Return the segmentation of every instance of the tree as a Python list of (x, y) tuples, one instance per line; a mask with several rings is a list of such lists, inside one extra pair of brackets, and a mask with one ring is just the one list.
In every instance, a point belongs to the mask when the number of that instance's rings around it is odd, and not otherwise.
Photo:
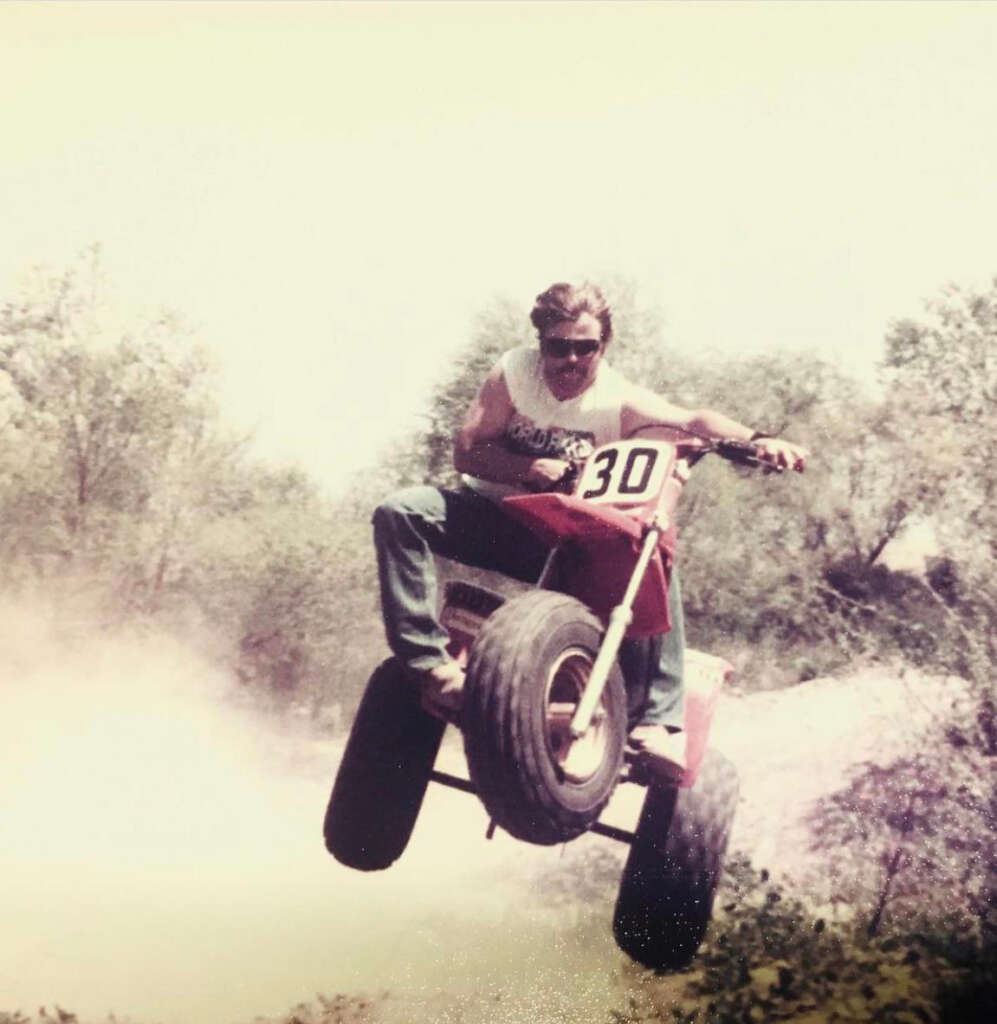
[(974, 773), (981, 766), (964, 764), (940, 735), (925, 740), (936, 745), (932, 753), (899, 760), (888, 765), (867, 764), (861, 767), (846, 788), (822, 800), (813, 815), (814, 847), (829, 856), (830, 875), (836, 880), (835, 899), (865, 907), (865, 928), (870, 938), (880, 933), (885, 924), (910, 931), (925, 921), (969, 928), (980, 885), (977, 863), (987, 841), (987, 827), (981, 828), (981, 789)]
[(88, 260), (57, 277), (43, 278), (33, 291), (0, 309), (0, 394), (6, 415), (0, 425), (3, 440), (0, 479), (5, 525), (2, 550), (10, 564), (25, 553), (38, 572), (72, 563), (77, 570), (114, 563), (153, 602), (165, 581), (186, 511), (198, 508), (218, 462), (230, 457), (237, 446), (216, 431), (211, 367), (174, 315), (163, 314), (135, 329), (118, 329), (103, 292), (97, 251)]
[(930, 418), (935, 434), (948, 441), (950, 458), (950, 487), (958, 521), (985, 525), (984, 543), (989, 547), (994, 538), (991, 510), (997, 482), (992, 470), (997, 447), (997, 277), (987, 290), (979, 291), (951, 286), (927, 306), (927, 315), (921, 322), (908, 319), (894, 323), (888, 332), (885, 364), (893, 389)]
[[(935, 529), (947, 556), (946, 588), (935, 599), (945, 616), (948, 638), (944, 654), (949, 665), (972, 682), (976, 697), (975, 707), (964, 718), (958, 735), (991, 766), (997, 753), (997, 700), (992, 667), (997, 657), (997, 579), (992, 569), (997, 551), (997, 476), (993, 469), (997, 455), (997, 277), (983, 290), (950, 287), (927, 306), (925, 318), (894, 323), (887, 338), (887, 362), (893, 388), (922, 409), (930, 420), (934, 436), (949, 447), (948, 478), (933, 507)], [(989, 795), (981, 818), (990, 833), (989, 853), (983, 859), (984, 887), (977, 907), (993, 944), (997, 935), (997, 859), (993, 852), (997, 835), (997, 788), (991, 767)]]
[(37, 273), (22, 295), (0, 307), (0, 512), (3, 516), (0, 556), (7, 588), (25, 576), (78, 583), (97, 593), (104, 622), (127, 616), (155, 616), (193, 641), (208, 644), (252, 690), (313, 711), (351, 699), (384, 649), (380, 629), (368, 629), (375, 603), (375, 577), (365, 521), (349, 505), (329, 507), (310, 480), (298, 471), (261, 465), (247, 458), (245, 441), (222, 430), (213, 398), (213, 368), (177, 316), (166, 313), (135, 323), (119, 318), (102, 279), (98, 248), (93, 249), (62, 274)]

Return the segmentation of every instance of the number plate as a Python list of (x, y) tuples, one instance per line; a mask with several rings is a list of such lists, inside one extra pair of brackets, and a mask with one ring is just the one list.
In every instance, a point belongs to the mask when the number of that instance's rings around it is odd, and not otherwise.
[(587, 461), (575, 492), (577, 496), (586, 500), (623, 505), (643, 504), (655, 498), (660, 492), (669, 475), (675, 456), (675, 446), (665, 442), (641, 440), (617, 442), (600, 447)]

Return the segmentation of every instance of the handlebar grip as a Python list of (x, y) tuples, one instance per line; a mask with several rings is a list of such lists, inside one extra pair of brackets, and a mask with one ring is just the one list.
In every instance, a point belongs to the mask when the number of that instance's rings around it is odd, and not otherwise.
[(760, 456), (758, 447), (750, 442), (728, 439), (717, 441), (715, 449), (716, 453), (726, 460), (745, 466), (758, 466), (764, 464), (764, 460)]

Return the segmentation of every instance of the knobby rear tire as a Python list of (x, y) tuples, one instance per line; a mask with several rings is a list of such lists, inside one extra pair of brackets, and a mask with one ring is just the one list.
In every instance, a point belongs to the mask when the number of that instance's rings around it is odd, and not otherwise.
[(661, 970), (683, 969), (692, 961), (706, 933), (738, 799), (738, 778), (736, 769), (722, 754), (708, 749), (694, 786), (686, 789), (651, 787), (648, 792), (622, 878), (612, 926), (618, 946), (632, 958), (648, 967)]
[(557, 746), (566, 744), (566, 717), (562, 714), (558, 734), (554, 736), (549, 718), (554, 700), (563, 710), (566, 694), (586, 679), (603, 637), (602, 622), (574, 597), (539, 589), (509, 600), (485, 622), (473, 646), (468, 667), (462, 726), (469, 773), (488, 812), (496, 823), (517, 838), (542, 845), (557, 844), (579, 836), (597, 820), (618, 781), (626, 732), (626, 701), (620, 669), (614, 663), (596, 722), (590, 766), (583, 777), (570, 777), (559, 764)]
[(382, 870), (390, 866), (406, 849), (422, 804), (446, 724), (421, 708), (419, 685), (406, 677), (399, 663), (393, 658), (382, 663), (371, 676), (353, 724), (335, 780), (324, 820), (324, 837), (327, 850), (345, 866), (364, 871)]

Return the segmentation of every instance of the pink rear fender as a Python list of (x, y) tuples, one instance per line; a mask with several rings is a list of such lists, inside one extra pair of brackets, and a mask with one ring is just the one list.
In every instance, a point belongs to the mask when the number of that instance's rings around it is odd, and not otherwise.
[(733, 675), (733, 667), (722, 658), (687, 648), (685, 654), (685, 727), (687, 739), (686, 754), (687, 769), (679, 786), (691, 787), (695, 782), (709, 742), (709, 734), (721, 688)]

